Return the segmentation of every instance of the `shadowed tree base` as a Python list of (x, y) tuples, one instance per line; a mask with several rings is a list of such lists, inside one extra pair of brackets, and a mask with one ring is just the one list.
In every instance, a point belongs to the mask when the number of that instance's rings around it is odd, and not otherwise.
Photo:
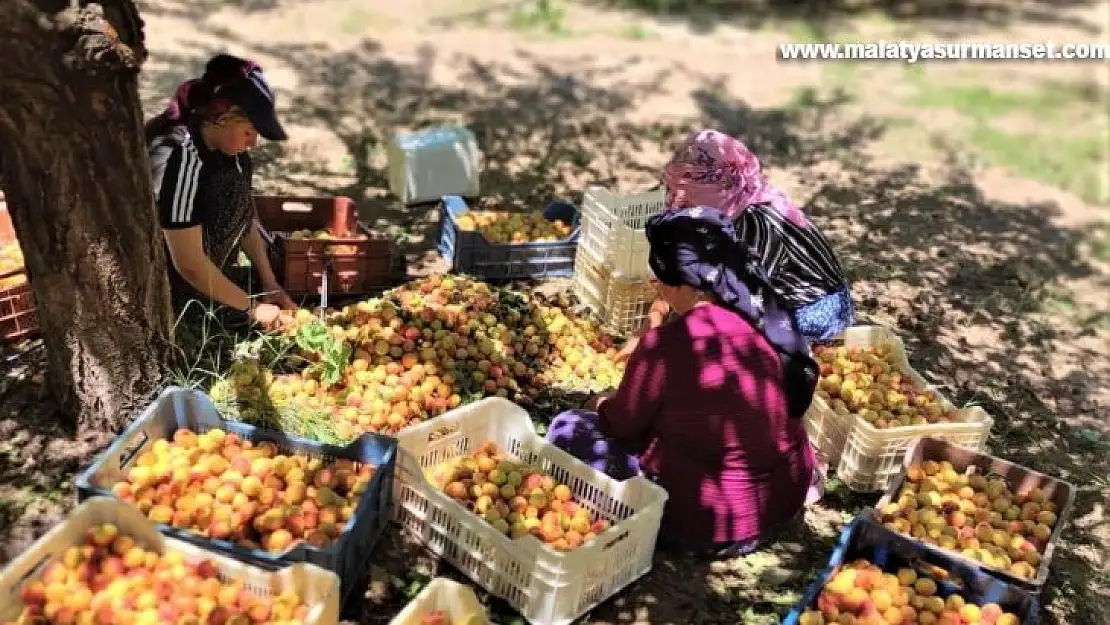
[(68, 2), (53, 0), (5, 0), (0, 3), (0, 179), (26, 261), (48, 357), (49, 379), (54, 398), (84, 436), (119, 430), (163, 380), (172, 324), (163, 248), (153, 208), (148, 159), (142, 139), (142, 113), (137, 88), (137, 74), (145, 55), (141, 20), (133, 1), (113, 0), (71, 8)]

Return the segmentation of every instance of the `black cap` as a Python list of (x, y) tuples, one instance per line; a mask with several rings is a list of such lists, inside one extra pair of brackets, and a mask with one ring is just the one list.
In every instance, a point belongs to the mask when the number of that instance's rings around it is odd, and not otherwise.
[(265, 78), (261, 68), (253, 65), (239, 78), (217, 88), (213, 93), (214, 97), (224, 98), (241, 108), (262, 137), (272, 141), (284, 141), (289, 137), (277, 119), (275, 104), (275, 95)]

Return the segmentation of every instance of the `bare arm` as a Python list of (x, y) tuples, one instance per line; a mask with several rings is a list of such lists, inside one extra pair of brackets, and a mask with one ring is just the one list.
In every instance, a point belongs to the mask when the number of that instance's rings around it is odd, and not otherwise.
[(254, 219), (243, 240), (242, 246), (252, 265), (258, 271), (263, 291), (276, 291), (281, 289), (272, 268), (269, 257), (266, 242), (261, 235), (259, 221)]
[(662, 299), (656, 299), (653, 303), (649, 310), (646, 324), (634, 335), (630, 337), (617, 356), (618, 361), (627, 361), (637, 346), (640, 340), (647, 332), (664, 324), (668, 319), (672, 311), (667, 303)]
[(227, 306), (246, 312), (251, 309), (251, 301), (248, 294), (228, 279), (206, 255), (203, 247), (201, 226), (163, 231), (170, 253), (170, 259), (178, 273), (199, 292)]
[(256, 217), (244, 238), (243, 248), (254, 267), (258, 270), (263, 292), (262, 298), (268, 303), (273, 304), (284, 310), (294, 310), (299, 308), (277, 280), (270, 263), (267, 248), (267, 243), (261, 233), (260, 225)]

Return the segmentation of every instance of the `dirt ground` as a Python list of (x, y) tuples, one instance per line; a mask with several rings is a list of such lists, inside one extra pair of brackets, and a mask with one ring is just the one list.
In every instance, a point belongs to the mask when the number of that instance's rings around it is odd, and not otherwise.
[[(406, 209), (387, 196), (384, 147), (392, 132), (445, 121), (464, 121), (479, 137), (483, 155), (482, 191), (498, 202), (534, 207), (558, 195), (576, 200), (586, 184), (632, 191), (654, 185), (667, 154), (690, 130), (710, 126), (741, 136), (834, 241), (851, 276), (861, 321), (893, 326), (906, 341), (915, 367), (959, 404), (978, 403), (994, 418), (989, 451), (1076, 484), (1079, 493), (1043, 598), (1049, 624), (1110, 624), (1110, 524), (1106, 507), (1110, 497), (1110, 234), (1105, 63), (832, 64), (775, 61), (777, 42), (957, 38), (979, 41), (1105, 42), (1110, 18), (1108, 6), (1076, 2), (941, 2), (921, 15), (881, 2), (881, 10), (784, 16), (769, 9), (742, 11), (719, 21), (704, 13), (689, 19), (610, 11), (571, 2), (560, 15), (537, 15), (524, 3), (483, 0), (410, 0), (394, 3), (280, 0), (169, 2), (141, 1), (151, 56), (141, 89), (148, 115), (157, 112), (177, 82), (198, 72), (205, 59), (220, 49), (256, 58), (276, 85), (292, 141), (281, 149), (265, 145), (259, 160), (265, 189), (352, 195), (367, 219), (405, 244), (413, 273), (441, 268), (430, 248), (436, 215), (426, 207)], [(825, 501), (808, 511), (804, 529), (755, 556), (709, 563), (660, 554), (651, 573), (588, 615), (585, 623), (776, 623), (825, 560), (839, 527), (878, 495), (853, 495), (831, 478)], [(0, 562), (7, 561), (72, 506), (72, 474), (93, 452), (52, 419), (35, 349), (0, 352), (10, 365), (0, 383)], [(386, 623), (428, 574), (452, 574), (394, 534), (375, 552), (363, 622)], [(518, 616), (494, 600), (497, 623), (513, 623)]]

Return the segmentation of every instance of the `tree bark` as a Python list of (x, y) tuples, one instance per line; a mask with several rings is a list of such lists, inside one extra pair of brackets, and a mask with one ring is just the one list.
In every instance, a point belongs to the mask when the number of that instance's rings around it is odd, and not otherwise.
[(64, 415), (74, 418), (79, 435), (101, 434), (118, 431), (164, 379), (171, 338), (172, 319), (163, 246), (154, 208), (148, 158), (144, 144), (137, 75), (145, 54), (141, 19), (132, 0), (103, 0), (102, 5), (56, 0), (0, 0), (0, 180), (26, 261), (48, 360), (48, 381)]

